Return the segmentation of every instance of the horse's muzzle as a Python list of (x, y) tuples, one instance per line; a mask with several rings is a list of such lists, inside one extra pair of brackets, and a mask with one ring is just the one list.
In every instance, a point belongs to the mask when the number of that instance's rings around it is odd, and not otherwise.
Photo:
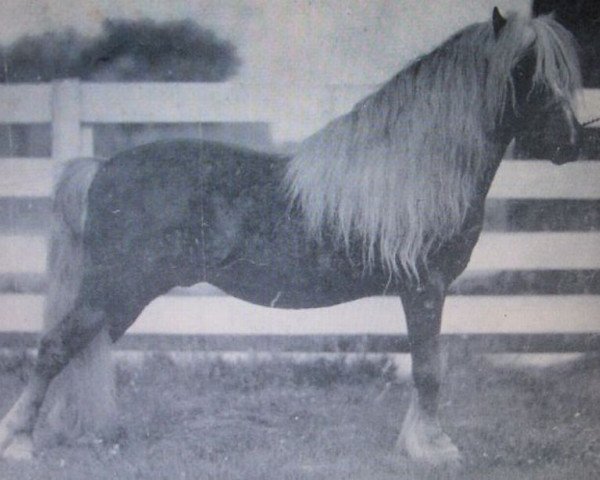
[(568, 144), (557, 146), (551, 158), (552, 163), (556, 165), (560, 165), (578, 160), (580, 156), (581, 151), (581, 147), (579, 143), (575, 144)]
[(571, 127), (570, 138), (568, 144), (567, 142), (557, 145), (550, 157), (553, 164), (560, 165), (578, 160), (580, 158), (582, 143), (583, 138), (584, 140), (584, 127), (575, 119), (574, 123)]

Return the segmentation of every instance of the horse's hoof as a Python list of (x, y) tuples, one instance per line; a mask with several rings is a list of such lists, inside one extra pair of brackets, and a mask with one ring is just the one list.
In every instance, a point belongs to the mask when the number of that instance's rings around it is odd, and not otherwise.
[(13, 437), (12, 431), (7, 427), (4, 421), (0, 425), (0, 458), (3, 458), (3, 453), (10, 443)]
[(15, 461), (31, 461), (33, 458), (33, 444), (31, 436), (21, 434), (14, 437), (8, 446), (4, 451), (1, 456), (3, 459)]
[(407, 422), (403, 427), (398, 440), (397, 446), (414, 462), (435, 467), (442, 467), (452, 469), (458, 469), (462, 463), (462, 457), (458, 449), (449, 436), (445, 434), (436, 420), (426, 420), (422, 417), (409, 417)]
[(462, 457), (459, 450), (448, 436), (436, 425), (428, 425), (429, 428), (419, 429), (409, 432), (403, 431), (398, 440), (398, 446), (413, 462), (435, 468), (442, 468), (452, 470), (458, 470), (462, 464)]

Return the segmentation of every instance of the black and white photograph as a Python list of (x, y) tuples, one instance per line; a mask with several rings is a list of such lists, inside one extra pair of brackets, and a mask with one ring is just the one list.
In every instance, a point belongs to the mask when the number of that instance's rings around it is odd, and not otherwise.
[(588, 0), (5, 0), (0, 3), (0, 480), (175, 480), (594, 480), (600, 477), (600, 1)]

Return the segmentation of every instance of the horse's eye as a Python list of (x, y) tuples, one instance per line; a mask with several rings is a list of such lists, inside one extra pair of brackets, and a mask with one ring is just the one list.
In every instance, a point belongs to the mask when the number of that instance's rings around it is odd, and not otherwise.
[(523, 67), (519, 66), (518, 65), (515, 69), (515, 70), (514, 74), (517, 79), (524, 79), (526, 75), (526, 73)]

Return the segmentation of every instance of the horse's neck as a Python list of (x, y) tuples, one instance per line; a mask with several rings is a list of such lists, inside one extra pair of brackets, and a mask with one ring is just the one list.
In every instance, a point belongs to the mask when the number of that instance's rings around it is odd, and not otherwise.
[(489, 137), (489, 142), (487, 167), (478, 187), (477, 191), (482, 195), (483, 199), (487, 196), (493, 180), (495, 176), (506, 151), (515, 135), (510, 126), (512, 122), (504, 120), (498, 127)]

